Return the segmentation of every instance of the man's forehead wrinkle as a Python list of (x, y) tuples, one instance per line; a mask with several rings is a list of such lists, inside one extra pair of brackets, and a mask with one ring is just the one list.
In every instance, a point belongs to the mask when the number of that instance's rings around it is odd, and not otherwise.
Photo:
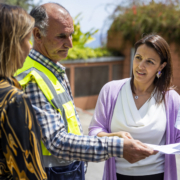
[(61, 26), (63, 27), (67, 27), (68, 28), (73, 27), (73, 19), (72, 21), (70, 15), (69, 17), (65, 16), (67, 17), (65, 18), (61, 16), (54, 16), (56, 17), (52, 16), (54, 17), (50, 16), (49, 19), (49, 24), (54, 24), (55, 26), (55, 23), (63, 25)]
[(54, 30), (54, 32), (56, 35), (61, 34), (72, 34), (72, 33), (74, 30), (73, 22), (72, 18), (68, 12), (64, 9), (56, 5), (49, 3), (43, 5), (45, 8), (48, 15), (49, 23), (49, 27), (47, 29), (48, 32), (49, 28), (53, 28)]
[[(66, 19), (62, 17), (57, 19), (50, 17), (49, 20), (49, 28), (53, 28), (54, 30), (53, 29), (54, 33), (54, 35), (57, 34), (55, 35), (63, 34), (61, 33), (68, 35), (66, 34), (70, 34), (74, 31), (73, 20), (72, 23), (68, 23), (70, 22)], [(58, 25), (58, 29), (57, 27), (56, 25)]]
[(48, 15), (48, 17), (50, 17), (54, 19), (65, 18), (70, 14), (63, 8), (55, 4), (51, 3), (47, 3), (43, 5), (45, 8)]

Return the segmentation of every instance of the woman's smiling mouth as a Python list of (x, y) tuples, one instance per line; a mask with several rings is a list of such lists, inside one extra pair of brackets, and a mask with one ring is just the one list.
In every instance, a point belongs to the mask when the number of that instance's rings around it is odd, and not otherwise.
[(138, 75), (144, 75), (146, 74), (141, 72), (137, 71), (136, 71)]

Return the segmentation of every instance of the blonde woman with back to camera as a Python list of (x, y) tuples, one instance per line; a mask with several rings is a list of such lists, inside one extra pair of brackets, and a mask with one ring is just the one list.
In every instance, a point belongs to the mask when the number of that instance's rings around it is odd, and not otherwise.
[[(89, 135), (106, 136), (117, 136), (125, 138), (133, 138), (145, 143), (159, 145), (171, 144), (180, 142), (180, 131), (174, 127), (180, 103), (180, 98), (178, 94), (171, 86), (172, 74), (172, 61), (169, 47), (166, 41), (160, 35), (147, 35), (135, 43), (135, 53), (133, 63), (133, 73), (132, 78), (109, 82), (103, 87), (100, 93), (93, 118), (89, 128)], [(106, 161), (104, 172), (103, 180), (177, 180), (177, 172), (176, 168), (175, 155), (165, 155), (158, 152), (156, 155), (148, 157), (136, 163), (132, 164), (127, 161), (123, 158), (111, 158)]]
[(4, 4), (0, 4), (0, 117), (1, 115), (0, 128), (0, 179), (21, 179), (42, 180), (47, 179), (46, 175), (42, 166), (41, 158), (40, 135), (40, 131), (34, 115), (32, 107), (29, 100), (23, 92), (21, 87), (17, 81), (13, 76), (17, 69), (21, 68), (31, 48), (29, 41), (31, 36), (31, 32), (34, 26), (34, 19), (21, 8)]

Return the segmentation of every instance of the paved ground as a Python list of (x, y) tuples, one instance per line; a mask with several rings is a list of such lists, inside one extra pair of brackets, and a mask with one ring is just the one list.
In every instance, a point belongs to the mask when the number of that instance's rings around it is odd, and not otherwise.
[(180, 155), (178, 155), (180, 154), (176, 155), (176, 159), (177, 167), (178, 176), (178, 180), (180, 180)]
[[(104, 166), (104, 162), (99, 162), (101, 163), (88, 163), (88, 170), (86, 174), (86, 180), (102, 180), (103, 170)], [(79, 109), (78, 112), (80, 119), (84, 132), (85, 135), (89, 134), (88, 133), (88, 127), (90, 123), (94, 110), (91, 110), (83, 111)], [(176, 155), (176, 159), (178, 172), (178, 180), (180, 180), (180, 155)]]
[[(88, 164), (88, 168), (85, 178), (86, 176), (86, 180), (102, 180), (104, 164), (104, 162), (96, 163), (89, 162)], [(83, 129), (85, 135), (89, 134), (88, 133), (88, 127), (90, 123), (94, 110), (82, 111), (79, 108), (78, 112), (80, 119)]]

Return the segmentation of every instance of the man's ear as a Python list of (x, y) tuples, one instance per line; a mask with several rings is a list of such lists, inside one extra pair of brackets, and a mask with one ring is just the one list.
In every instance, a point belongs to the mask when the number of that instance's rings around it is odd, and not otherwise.
[(33, 32), (34, 41), (39, 44), (43, 43), (42, 42), (42, 36), (40, 30), (36, 27), (34, 27)]

